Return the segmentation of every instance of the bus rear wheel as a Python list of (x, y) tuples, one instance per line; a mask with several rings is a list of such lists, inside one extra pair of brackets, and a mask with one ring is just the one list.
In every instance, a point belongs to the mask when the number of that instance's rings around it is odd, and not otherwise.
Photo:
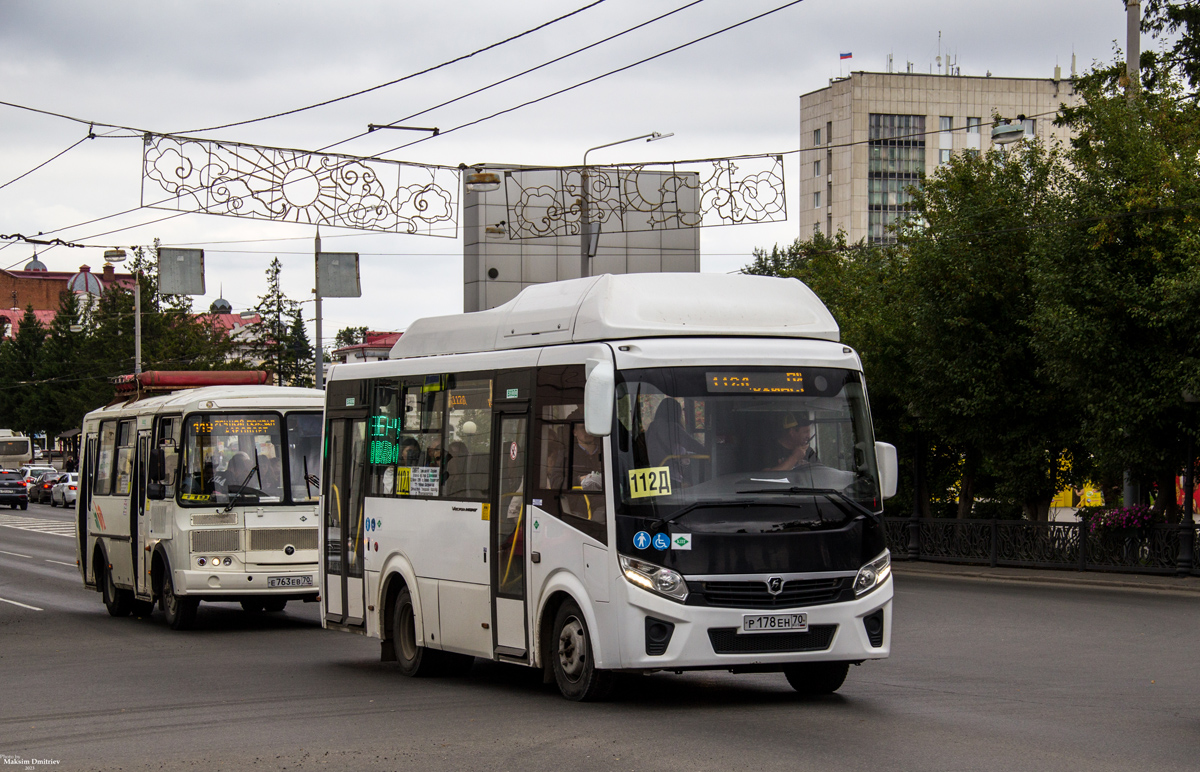
[(102, 586), (102, 595), (105, 606), (109, 614), (114, 617), (124, 617), (129, 615), (132, 609), (133, 593), (128, 590), (118, 589), (112, 577), (112, 572), (106, 561), (101, 564), (103, 573)]
[(177, 596), (174, 592), (172, 575), (169, 568), (163, 572), (160, 603), (169, 627), (174, 630), (187, 630), (193, 628), (199, 602), (197, 599)]
[(790, 685), (799, 693), (811, 696), (832, 694), (842, 686), (848, 673), (849, 662), (814, 662), (789, 665), (783, 671)]
[(550, 646), (550, 655), (556, 681), (562, 696), (573, 701), (595, 701), (605, 699), (611, 691), (613, 684), (613, 674), (595, 668), (594, 651), (585, 619), (577, 604), (572, 600), (565, 600), (556, 614)]
[(424, 677), (440, 674), (444, 662), (440, 656), (442, 652), (418, 645), (416, 641), (416, 631), (415, 614), (411, 594), (408, 588), (404, 586), (398, 594), (393, 608), (391, 637), (397, 664), (402, 673), (411, 677)]

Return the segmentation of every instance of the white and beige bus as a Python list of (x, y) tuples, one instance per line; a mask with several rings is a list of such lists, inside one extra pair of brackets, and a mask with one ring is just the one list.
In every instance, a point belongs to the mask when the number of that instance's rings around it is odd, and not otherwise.
[(266, 386), (267, 372), (149, 372), (124, 378), (118, 385), (118, 401), (84, 416), (77, 512), (77, 558), (85, 585), (100, 592), (110, 615), (149, 614), (157, 601), (172, 629), (192, 628), (200, 601), (240, 602), (247, 611), (281, 611), (289, 600), (315, 601), (319, 598), (318, 543), (319, 468), (323, 393), (317, 390)]
[(883, 498), (895, 493), (896, 449), (874, 441), (860, 357), (840, 342), (837, 323), (812, 291), (798, 280), (703, 274), (641, 274), (597, 277), (529, 287), (505, 305), (484, 312), (417, 320), (396, 344), (389, 361), (333, 368), (326, 398), (322, 624), (382, 639), (382, 656), (413, 676), (463, 666), (476, 657), (540, 668), (570, 700), (603, 697), (615, 672), (687, 671), (782, 672), (797, 690), (824, 694), (840, 688), (850, 664), (889, 656), (892, 586), (881, 518)]
[(31, 462), (33, 458), (32, 446), (30, 438), (13, 432), (7, 429), (0, 429), (0, 469), (14, 470)]

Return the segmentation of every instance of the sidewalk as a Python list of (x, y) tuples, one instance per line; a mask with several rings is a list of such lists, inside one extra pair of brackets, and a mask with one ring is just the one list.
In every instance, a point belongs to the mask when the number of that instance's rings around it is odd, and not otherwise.
[(894, 561), (891, 567), (901, 584), (905, 577), (935, 578), (972, 581), (1026, 584), (1106, 590), (1133, 591), (1185, 595), (1200, 598), (1200, 577), (1193, 576), (1183, 577), (1155, 575), (1113, 573), (1094, 571), (1083, 572), (1067, 570), (996, 567), (917, 561)]

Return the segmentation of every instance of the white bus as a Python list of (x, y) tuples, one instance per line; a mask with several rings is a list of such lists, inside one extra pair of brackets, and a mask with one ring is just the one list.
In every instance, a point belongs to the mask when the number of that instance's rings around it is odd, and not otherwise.
[(889, 656), (892, 584), (881, 519), (883, 498), (895, 493), (896, 449), (874, 441), (860, 358), (839, 340), (837, 322), (809, 288), (797, 280), (703, 274), (603, 276), (534, 286), (492, 311), (417, 320), (394, 346), (390, 361), (334, 367), (326, 392), (322, 625), (381, 638), (382, 657), (412, 676), (442, 671), (478, 657), (541, 668), (570, 700), (603, 698), (614, 673), (722, 669), (738, 672), (783, 672), (798, 691), (828, 694), (841, 686), (850, 664)]
[(7, 429), (0, 429), (0, 469), (14, 470), (32, 461), (33, 457), (32, 446), (30, 438), (17, 434)]
[[(316, 601), (319, 597), (319, 473), (322, 391), (261, 385), (269, 374), (260, 372), (147, 372), (118, 384), (128, 399), (88, 413), (84, 418), (77, 511), (77, 558), (85, 585), (100, 592), (110, 615), (149, 614), (157, 600), (172, 629), (192, 628), (200, 601), (240, 602), (247, 611), (281, 611), (289, 600)], [(157, 390), (173, 393), (144, 396)]]

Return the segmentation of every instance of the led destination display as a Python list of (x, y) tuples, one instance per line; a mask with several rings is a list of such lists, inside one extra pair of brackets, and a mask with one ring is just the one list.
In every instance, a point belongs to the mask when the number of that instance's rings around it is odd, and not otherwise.
[(755, 371), (735, 372), (706, 372), (707, 388), (708, 393), (786, 393), (801, 394), (805, 392), (803, 374), (799, 371)]

